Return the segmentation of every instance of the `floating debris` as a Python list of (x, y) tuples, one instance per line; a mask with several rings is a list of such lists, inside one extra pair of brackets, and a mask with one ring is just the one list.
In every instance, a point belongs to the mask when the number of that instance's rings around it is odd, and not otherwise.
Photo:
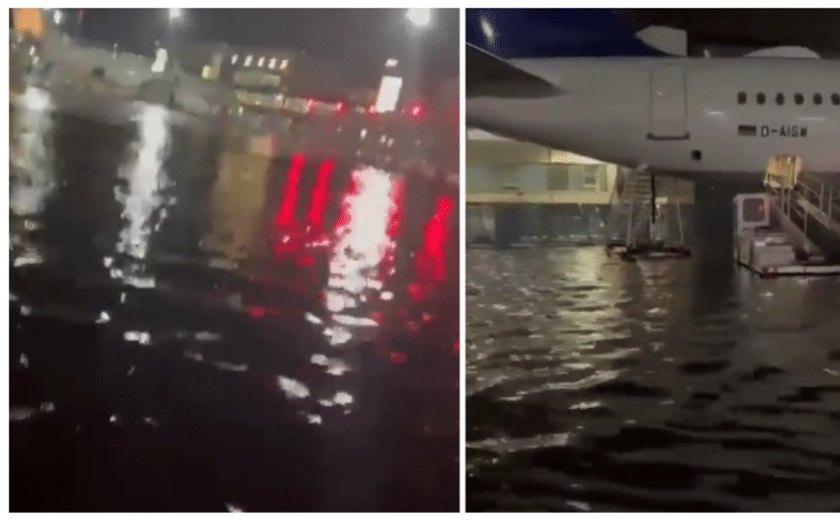
[(155, 418), (151, 417), (143, 417), (143, 422), (151, 426), (156, 428), (159, 427), (159, 424)]
[(126, 376), (131, 376), (136, 370), (136, 368), (133, 364), (129, 369), (126, 374)]
[(323, 321), (319, 318), (313, 314), (309, 312), (306, 312), (304, 318), (311, 323), (318, 325), (322, 325)]
[(239, 506), (235, 504), (231, 503), (225, 503), (226, 507), (228, 511), (229, 512), (234, 513), (238, 513), (243, 512), (243, 509)]
[(111, 319), (109, 313), (106, 311), (101, 311), (98, 318), (97, 317), (96, 323), (106, 323), (110, 321)]
[(20, 365), (28, 369), (29, 367), (29, 362), (28, 358), (25, 353), (21, 353), (19, 360)]
[(320, 415), (314, 414), (307, 414), (307, 420), (309, 424), (322, 424), (322, 418)]

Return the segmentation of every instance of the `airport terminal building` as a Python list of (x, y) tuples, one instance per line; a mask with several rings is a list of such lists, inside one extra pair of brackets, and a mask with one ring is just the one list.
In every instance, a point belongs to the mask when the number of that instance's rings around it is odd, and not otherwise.
[[(467, 199), (466, 245), (492, 244), (503, 247), (539, 243), (599, 243), (605, 240), (609, 225), (608, 217), (612, 206), (617, 203), (616, 186), (627, 172), (625, 168), (568, 152), (499, 137), (480, 130), (470, 129), (467, 133), (466, 195)], [(659, 204), (665, 206), (680, 202), (683, 230), (689, 239), (693, 226), (694, 185), (691, 181), (659, 178), (660, 191)], [(679, 223), (667, 222), (672, 228)]]

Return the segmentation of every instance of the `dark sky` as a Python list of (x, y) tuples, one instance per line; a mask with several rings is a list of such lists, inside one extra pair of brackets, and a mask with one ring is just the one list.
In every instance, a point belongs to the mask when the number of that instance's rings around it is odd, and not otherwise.
[[(636, 30), (627, 18), (611, 9), (467, 9), (465, 37), (468, 43), (481, 47), (503, 58), (630, 55), (643, 55), (656, 54), (635, 36)], [(482, 27), (482, 23), (491, 25), (494, 41), (489, 41)]]
[[(429, 75), (438, 78), (457, 77), (459, 56), (458, 13), (456, 9), (434, 10), (432, 24), (425, 30), (414, 28), (405, 18), (405, 9), (185, 9), (183, 19), (175, 28), (178, 39), (199, 42), (224, 42), (234, 45), (251, 45), (287, 49), (304, 50), (313, 55), (343, 64), (349, 81), (362, 85), (376, 85), (385, 60), (390, 57), (406, 59), (413, 56), (421, 61)], [(152, 47), (155, 39), (165, 41), (169, 27), (167, 11), (160, 9), (85, 9), (80, 33), (87, 39), (108, 43), (118, 42), (125, 49), (141, 52)]]
[[(663, 25), (681, 28), (687, 31), (689, 47), (695, 42), (699, 48), (708, 44), (723, 46), (744, 47), (751, 49), (784, 45), (798, 45), (805, 46), (829, 56), (836, 56), (840, 48), (840, 9), (832, 9), (570, 9), (467, 9), (465, 36), (468, 42), (506, 58), (521, 57), (633, 55), (655, 54), (634, 36), (635, 32), (651, 25)], [(481, 28), (482, 17), (490, 22), (494, 30), (495, 42), (489, 42)]]

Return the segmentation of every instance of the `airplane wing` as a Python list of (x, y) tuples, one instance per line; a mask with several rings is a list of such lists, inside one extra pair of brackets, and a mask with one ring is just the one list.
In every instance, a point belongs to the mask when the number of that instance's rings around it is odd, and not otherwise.
[(543, 97), (560, 94), (561, 89), (545, 80), (513, 65), (504, 60), (473, 45), (467, 43), (466, 54), (466, 97), (485, 96), (512, 98), (526, 98)]

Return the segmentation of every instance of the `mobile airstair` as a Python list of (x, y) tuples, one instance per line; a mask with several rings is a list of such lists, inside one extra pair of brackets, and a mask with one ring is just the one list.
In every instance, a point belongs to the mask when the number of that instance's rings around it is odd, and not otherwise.
[(840, 183), (829, 177), (820, 177), (803, 172), (801, 159), (795, 156), (779, 155), (770, 159), (765, 177), (765, 193), (741, 194), (734, 198), (735, 224), (733, 250), (735, 261), (740, 265), (762, 276), (840, 274)]
[(615, 253), (628, 260), (632, 260), (640, 257), (651, 258), (686, 257), (690, 255), (690, 251), (685, 245), (685, 232), (681, 205), (677, 190), (676, 180), (671, 178), (659, 179), (649, 173), (641, 171), (628, 171), (617, 176), (610, 198), (610, 208), (606, 224), (607, 251), (611, 254)]

